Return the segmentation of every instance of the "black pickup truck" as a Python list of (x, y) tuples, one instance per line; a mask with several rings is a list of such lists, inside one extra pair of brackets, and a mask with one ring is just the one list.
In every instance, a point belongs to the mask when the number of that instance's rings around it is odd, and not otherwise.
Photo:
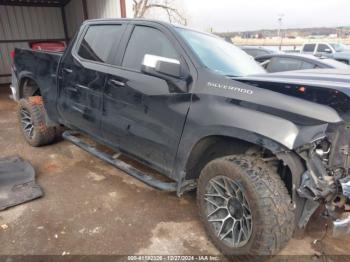
[[(52, 143), (63, 131), (63, 137), (68, 140), (153, 187), (182, 194), (196, 188), (200, 217), (211, 240), (225, 254), (275, 254), (286, 245), (295, 232), (302, 231), (315, 211), (320, 208), (324, 215), (333, 221), (333, 235), (339, 236), (349, 232), (350, 219), (347, 214), (350, 194), (349, 158), (350, 130), (350, 77), (347, 71), (317, 70), (268, 74), (249, 56), (235, 46), (209, 34), (156, 21), (127, 19), (123, 20), (94, 20), (85, 22), (64, 53), (56, 53), (19, 49), (15, 51), (12, 81), (13, 96), (19, 103), (19, 121), (26, 140), (35, 147)], [(165, 175), (169, 181), (150, 176), (84, 141), (81, 134), (132, 158)]]

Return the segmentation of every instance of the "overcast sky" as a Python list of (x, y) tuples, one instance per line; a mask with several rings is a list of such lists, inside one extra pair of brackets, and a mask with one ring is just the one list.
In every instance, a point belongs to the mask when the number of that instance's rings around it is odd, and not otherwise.
[(278, 24), (277, 20), (279, 14), (284, 14), (283, 21), (283, 28), (287, 28), (308, 27), (350, 25), (350, 0), (173, 0), (182, 2), (181, 5), (189, 19), (189, 26), (203, 30), (207, 30), (212, 27), (214, 31), (224, 32), (227, 31), (239, 31), (261, 29), (277, 28)]

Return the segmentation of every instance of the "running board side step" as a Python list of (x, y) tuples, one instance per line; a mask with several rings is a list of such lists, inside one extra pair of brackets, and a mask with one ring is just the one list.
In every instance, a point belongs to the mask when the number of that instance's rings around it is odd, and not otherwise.
[(156, 189), (165, 191), (174, 192), (177, 190), (177, 183), (173, 182), (164, 182), (153, 177), (145, 174), (141, 171), (128, 164), (123, 161), (118, 159), (114, 159), (112, 155), (106, 153), (99, 150), (95, 147), (86, 143), (80, 139), (76, 135), (80, 133), (72, 131), (65, 131), (62, 135), (63, 138), (69, 141), (82, 149), (103, 160), (123, 171), (135, 178)]

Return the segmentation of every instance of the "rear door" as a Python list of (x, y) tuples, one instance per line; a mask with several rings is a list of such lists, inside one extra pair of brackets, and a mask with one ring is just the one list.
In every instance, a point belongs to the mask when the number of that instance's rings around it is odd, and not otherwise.
[(106, 80), (106, 72), (108, 68), (108, 64), (112, 63), (114, 53), (115, 53), (125, 28), (122, 23), (109, 23), (107, 24), (88, 24), (80, 35), (71, 49), (67, 51), (65, 56), (63, 57), (59, 71), (59, 91), (58, 108), (63, 119), (66, 125), (76, 128), (89, 134), (97, 137), (101, 136), (101, 131), (100, 126), (101, 120), (103, 91)]
[(125, 51), (120, 59), (121, 67), (113, 69), (107, 82), (104, 95), (102, 131), (106, 141), (112, 141), (119, 144), (120, 149), (167, 174), (171, 172), (186, 117), (190, 105), (191, 93), (179, 89), (169, 81), (153, 76), (147, 75), (141, 72), (141, 64), (146, 54), (159, 56), (180, 61), (182, 68), (188, 70), (187, 64), (182, 50), (172, 35), (163, 27), (154, 23), (130, 25), (130, 37), (125, 45)]

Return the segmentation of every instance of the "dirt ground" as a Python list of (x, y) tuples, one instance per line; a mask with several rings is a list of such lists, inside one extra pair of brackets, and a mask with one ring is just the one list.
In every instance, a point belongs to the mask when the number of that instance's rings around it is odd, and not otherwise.
[[(9, 99), (9, 91), (7, 86), (0, 86), (0, 157), (19, 155), (32, 163), (36, 171), (38, 183), (43, 187), (45, 195), (40, 199), (0, 212), (0, 255), (57, 255), (68, 254), (87, 255), (91, 254), (120, 255), (142, 254), (155, 255), (165, 254), (180, 255), (215, 255), (220, 254), (207, 238), (198, 217), (194, 194), (188, 194), (181, 198), (172, 193), (165, 193), (152, 189), (65, 141), (41, 148), (33, 148), (26, 144), (19, 131), (16, 115), (16, 103)], [(323, 253), (328, 254), (350, 254), (348, 246), (350, 237), (342, 240), (331, 239), (329, 234), (314, 246), (314, 240), (322, 238), (325, 232), (324, 221), (313, 219), (304, 240), (292, 239), (288, 246), (280, 253), (284, 255), (311, 255)]]

